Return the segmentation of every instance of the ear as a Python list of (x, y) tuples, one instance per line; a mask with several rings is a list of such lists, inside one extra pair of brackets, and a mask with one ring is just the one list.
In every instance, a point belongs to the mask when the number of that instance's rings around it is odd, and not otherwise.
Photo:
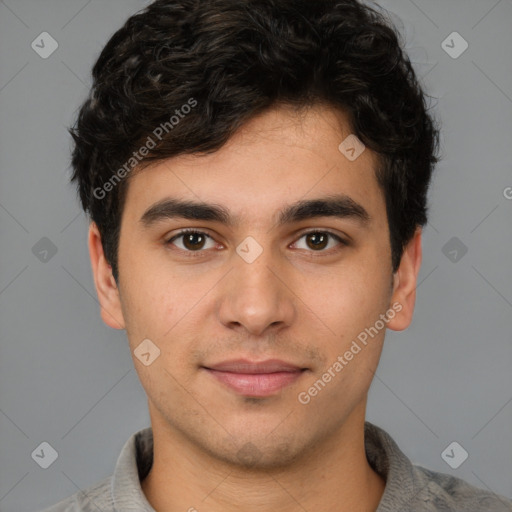
[(125, 324), (117, 285), (113, 276), (111, 267), (105, 258), (100, 234), (97, 225), (92, 221), (89, 226), (88, 241), (89, 252), (96, 290), (101, 309), (100, 313), (103, 320), (107, 325), (115, 329), (125, 329)]
[(417, 280), (422, 258), (422, 251), (421, 242), (422, 228), (417, 228), (414, 235), (405, 248), (401, 260), (399, 267), (393, 276), (393, 291), (390, 304), (399, 303), (403, 308), (397, 312), (394, 318), (389, 320), (387, 327), (398, 332), (405, 329), (411, 324), (414, 310), (416, 294)]

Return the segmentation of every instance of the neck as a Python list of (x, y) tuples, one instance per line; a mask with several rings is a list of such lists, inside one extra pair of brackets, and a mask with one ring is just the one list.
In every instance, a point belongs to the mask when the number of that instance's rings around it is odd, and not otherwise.
[(200, 450), (174, 431), (157, 416), (151, 415), (154, 440), (154, 456), (152, 469), (142, 483), (142, 489), (153, 508), (159, 512), (180, 512), (189, 511), (229, 512), (243, 510), (249, 512), (276, 510), (283, 512), (295, 512), (299, 510), (350, 511), (375, 511), (384, 491), (385, 481), (372, 469), (367, 460), (364, 445), (364, 417), (366, 402), (357, 407), (335, 435), (323, 441), (321, 446), (316, 445), (287, 468), (250, 471), (228, 464)]

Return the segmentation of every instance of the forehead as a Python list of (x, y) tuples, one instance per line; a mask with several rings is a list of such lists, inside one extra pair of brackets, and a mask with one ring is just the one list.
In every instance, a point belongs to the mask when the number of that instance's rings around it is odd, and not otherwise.
[(375, 169), (378, 162), (376, 155), (366, 148), (353, 162), (338, 148), (351, 134), (347, 118), (343, 113), (327, 107), (318, 106), (298, 113), (284, 106), (268, 111), (246, 123), (222, 148), (211, 154), (180, 155), (151, 165), (130, 177), (123, 214), (133, 222), (138, 221), (151, 206), (171, 197), (198, 203), (214, 203), (223, 207), (236, 225), (244, 222), (259, 223), (275, 222), (277, 213), (285, 204), (330, 195), (344, 195), (378, 217), (385, 211), (384, 197), (375, 177)]

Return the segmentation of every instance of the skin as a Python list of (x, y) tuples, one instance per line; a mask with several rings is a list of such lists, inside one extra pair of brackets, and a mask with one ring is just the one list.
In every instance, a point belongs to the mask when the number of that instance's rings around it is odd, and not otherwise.
[[(421, 262), (421, 228), (417, 230), (404, 252), (399, 269), (393, 274), (384, 195), (375, 178), (376, 156), (368, 148), (352, 163), (337, 148), (351, 132), (344, 113), (319, 105), (299, 114), (282, 105), (249, 121), (218, 151), (209, 155), (181, 156), (161, 161), (131, 176), (121, 224), (118, 287), (104, 256), (99, 231), (93, 222), (89, 231), (90, 257), (103, 320), (113, 328), (126, 330), (132, 353), (145, 337), (151, 339), (162, 353), (149, 367), (132, 357), (147, 397), (154, 438), (154, 464), (142, 487), (149, 502), (159, 512), (187, 511), (193, 507), (199, 511), (376, 511), (386, 483), (369, 465), (364, 452), (364, 426), (367, 394), (380, 357), (386, 329), (381, 330), (306, 406), (297, 400), (298, 393), (308, 390), (351, 344), (360, 332), (371, 326), (397, 301), (402, 308), (386, 326), (397, 331), (408, 328), (413, 316), (417, 278)], [(208, 374), (201, 366), (241, 357), (259, 361), (275, 357), (307, 369), (296, 382), (267, 398), (251, 398), (234, 392)], [(366, 227), (352, 219), (319, 217), (276, 228), (274, 214), (292, 201), (328, 196), (334, 192), (345, 193), (365, 208), (372, 218)], [(151, 205), (169, 196), (223, 205), (240, 223), (232, 228), (216, 222), (166, 218), (146, 230), (138, 220)], [(165, 243), (181, 229), (194, 227), (213, 237), (202, 242), (200, 258), (187, 257), (199, 243), (181, 236), (173, 244)], [(332, 239), (319, 250), (303, 233), (311, 228), (330, 231), (351, 242), (347, 247)], [(250, 265), (236, 253), (237, 246), (249, 235), (264, 249), (261, 255)], [(243, 462), (237, 453), (245, 445), (258, 455), (252, 464)]]

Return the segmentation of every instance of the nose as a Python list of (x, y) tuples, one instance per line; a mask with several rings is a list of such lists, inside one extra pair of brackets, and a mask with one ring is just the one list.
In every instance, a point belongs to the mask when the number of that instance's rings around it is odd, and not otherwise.
[(284, 270), (273, 257), (270, 249), (264, 249), (258, 258), (250, 263), (246, 261), (237, 254), (233, 254), (233, 268), (226, 277), (219, 291), (221, 295), (218, 311), (219, 320), (228, 328), (242, 330), (254, 336), (260, 336), (273, 333), (292, 324), (296, 313), (294, 301), (293, 285), (290, 281), (291, 277)]

